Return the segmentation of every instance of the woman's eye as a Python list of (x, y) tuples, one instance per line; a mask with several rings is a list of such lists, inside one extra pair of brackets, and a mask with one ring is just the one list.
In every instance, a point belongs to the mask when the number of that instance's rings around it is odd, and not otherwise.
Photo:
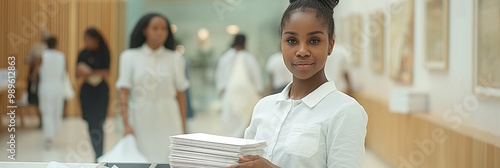
[(316, 44), (320, 42), (320, 40), (314, 39), (309, 42), (312, 44)]
[(296, 40), (292, 39), (287, 39), (287, 43), (290, 44), (295, 44), (298, 42)]

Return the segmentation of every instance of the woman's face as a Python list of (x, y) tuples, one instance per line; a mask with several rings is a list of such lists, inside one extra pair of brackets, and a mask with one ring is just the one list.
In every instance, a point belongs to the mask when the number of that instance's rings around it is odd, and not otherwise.
[(157, 16), (154, 16), (149, 22), (147, 26), (144, 30), (144, 34), (146, 38), (146, 42), (151, 45), (158, 46), (159, 46), (163, 45), (166, 41), (168, 37), (168, 28), (166, 20), (161, 17)]
[(99, 42), (98, 39), (95, 38), (91, 36), (87, 35), (85, 35), (84, 38), (85, 48), (89, 50), (94, 50), (92, 51), (98, 50), (99, 46)]
[(289, 19), (283, 26), (281, 45), (285, 64), (288, 69), (294, 76), (296, 78), (304, 80), (310, 78), (319, 72), (325, 73), (323, 69), (328, 55), (332, 52), (334, 41), (333, 39), (329, 39), (328, 34), (328, 29), (322, 20), (316, 17), (316, 12), (312, 11), (298, 11), (291, 14)]

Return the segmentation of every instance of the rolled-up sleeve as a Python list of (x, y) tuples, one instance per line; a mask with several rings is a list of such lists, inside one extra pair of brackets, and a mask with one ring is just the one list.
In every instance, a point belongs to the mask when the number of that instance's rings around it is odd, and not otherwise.
[(132, 86), (132, 77), (133, 69), (131, 60), (133, 55), (132, 55), (126, 51), (125, 51), (121, 54), (120, 58), (119, 67), (119, 71), (118, 78), (116, 84), (116, 88), (118, 89), (125, 88), (129, 88), (129, 90)]
[(183, 57), (179, 55), (175, 54), (175, 66), (174, 70), (175, 76), (175, 87), (177, 91), (184, 91), (189, 88), (190, 84), (188, 80), (187, 79), (185, 72), (186, 63)]
[(330, 120), (328, 124), (329, 130), (327, 134), (327, 147), (328, 157), (327, 164), (329, 168), (362, 168), (365, 155), (365, 149), (364, 145), (367, 129), (366, 129), (368, 118), (366, 113), (362, 106), (355, 102), (351, 102), (343, 105)]

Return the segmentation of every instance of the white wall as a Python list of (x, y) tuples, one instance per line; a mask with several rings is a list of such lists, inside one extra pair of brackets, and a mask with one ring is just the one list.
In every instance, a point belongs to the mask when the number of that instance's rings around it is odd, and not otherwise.
[[(425, 0), (415, 0), (414, 55), (414, 78), (412, 86), (402, 86), (392, 81), (388, 76), (389, 53), (385, 52), (385, 68), (383, 74), (375, 74), (370, 70), (369, 61), (369, 47), (363, 47), (363, 52), (362, 65), (354, 68), (351, 76), (356, 84), (362, 92), (372, 97), (384, 100), (388, 102), (391, 90), (400, 90), (423, 91), (429, 93), (430, 103), (430, 113), (441, 116), (452, 124), (465, 124), (500, 136), (500, 98), (476, 96), (472, 91), (473, 77), (473, 5), (474, 1), (468, 0), (450, 0), (449, 47), (449, 66), (448, 71), (443, 72), (429, 71), (425, 66)], [(377, 10), (382, 10), (391, 11), (390, 4), (398, 0), (345, 0), (340, 2), (339, 6), (336, 8), (335, 17), (340, 18), (355, 13), (362, 13), (365, 24), (370, 13)], [(386, 51), (389, 51), (389, 43), (386, 39)], [(342, 24), (338, 19), (336, 24)], [(386, 26), (386, 30), (390, 27)]]

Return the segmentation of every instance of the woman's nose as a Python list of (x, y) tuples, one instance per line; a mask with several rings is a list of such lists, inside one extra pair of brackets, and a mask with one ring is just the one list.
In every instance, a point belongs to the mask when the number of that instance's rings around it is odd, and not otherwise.
[(302, 44), (299, 46), (299, 50), (296, 52), (296, 56), (301, 57), (305, 57), (310, 56), (310, 50), (309, 52), (308, 48), (306, 44)]

